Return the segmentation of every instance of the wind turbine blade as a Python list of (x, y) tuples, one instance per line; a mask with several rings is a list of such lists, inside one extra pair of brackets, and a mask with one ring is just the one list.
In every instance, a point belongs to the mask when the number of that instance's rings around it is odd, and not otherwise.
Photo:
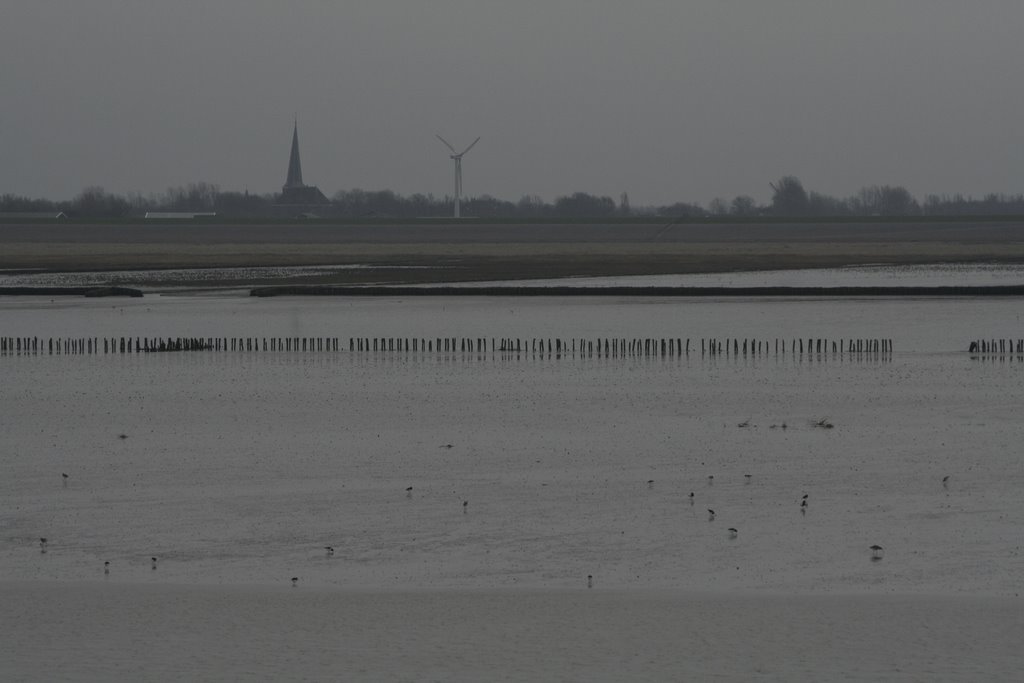
[(480, 137), (477, 137), (460, 155), (460, 156), (466, 154), (481, 139)]
[(456, 154), (456, 151), (452, 145), (442, 137), (439, 134), (435, 136), (446, 146), (450, 149), (453, 154)]

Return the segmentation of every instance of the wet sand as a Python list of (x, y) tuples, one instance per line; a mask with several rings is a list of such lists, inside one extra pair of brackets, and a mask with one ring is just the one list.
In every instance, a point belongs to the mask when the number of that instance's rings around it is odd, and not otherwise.
[(538, 590), (472, 591), (344, 591), (288, 587), (144, 585), (108, 581), (101, 583), (1, 583), (0, 588), (10, 618), (0, 630), (0, 639), (12, 646), (0, 669), (7, 680), (279, 680), (612, 681), (635, 680), (766, 680), (789, 681), (854, 680), (1016, 681), (1023, 661), (1019, 652), (1021, 603), (984, 597), (892, 596), (869, 595), (815, 596), (691, 593), (675, 591)]
[(395, 224), (152, 224), (144, 223), (94, 224), (0, 225), (0, 269), (62, 271), (362, 264), (372, 266), (302, 279), (305, 284), (419, 283), (568, 277), (646, 275), (836, 267), (865, 264), (909, 264), (973, 262), (1024, 263), (1024, 221), (962, 222), (854, 223), (684, 224), (665, 223), (571, 224), (417, 223)]

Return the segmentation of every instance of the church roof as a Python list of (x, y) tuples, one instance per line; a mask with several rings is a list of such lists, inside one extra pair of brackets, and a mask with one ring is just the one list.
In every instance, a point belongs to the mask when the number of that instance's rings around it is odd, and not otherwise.
[(329, 201), (323, 193), (315, 186), (287, 187), (283, 188), (280, 198), (280, 204), (285, 205), (308, 205), (325, 204)]

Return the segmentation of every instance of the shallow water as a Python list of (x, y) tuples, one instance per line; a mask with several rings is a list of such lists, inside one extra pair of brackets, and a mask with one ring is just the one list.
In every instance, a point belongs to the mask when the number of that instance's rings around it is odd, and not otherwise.
[[(1017, 264), (970, 264), (889, 265), (885, 264), (852, 266), (840, 268), (777, 270), (723, 273), (684, 274), (622, 277), (588, 277), (514, 282), (518, 285), (555, 286), (695, 286), (718, 287), (887, 287), (910, 287), (1016, 285), (1024, 283), (1024, 266)], [(460, 286), (477, 286), (499, 284), (500, 283), (468, 283)]]
[[(684, 286), (751, 287), (775, 286), (798, 287), (899, 286), (961, 286), (1024, 285), (1024, 265), (1016, 264), (981, 263), (955, 264), (911, 265), (869, 264), (839, 268), (613, 277), (591, 277), (464, 283), (453, 285), (469, 287), (507, 284), (521, 286)], [(368, 264), (325, 266), (224, 268), (41, 273), (0, 271), (0, 286), (62, 287), (104, 285), (140, 286), (157, 292), (168, 282), (179, 288), (185, 283), (197, 287), (225, 282), (279, 281), (300, 282), (304, 279), (316, 279), (346, 270), (380, 269)], [(414, 266), (388, 266), (386, 270), (419, 269)]]
[(98, 286), (112, 284), (127, 286), (147, 285), (160, 282), (189, 283), (196, 286), (226, 281), (269, 281), (296, 278), (313, 278), (345, 270), (366, 269), (372, 266), (355, 264), (355, 265), (282, 267), (212, 268), (67, 272), (0, 272), (0, 286), (58, 287)]
[[(0, 591), (5, 597), (0, 639), (16, 656), (0, 659), (0, 675), (15, 680), (164, 680), (175, 678), (422, 680), (654, 679), (878, 680), (1015, 680), (1019, 677), (1021, 530), (1023, 519), (1024, 359), (1016, 355), (973, 357), (964, 351), (971, 338), (1023, 338), (1019, 299), (556, 299), (472, 298), (260, 299), (219, 294), (122, 300), (0, 299), (0, 336), (339, 336), (416, 337), (621, 338), (714, 337), (892, 338), (892, 355), (845, 353), (603, 358), (579, 354), (210, 352), (115, 355), (0, 355), (5, 410), (0, 411)], [(884, 546), (882, 560), (871, 559), (871, 544)]]
[[(313, 585), (399, 587), (567, 587), (591, 573), (610, 586), (801, 592), (924, 592), (1014, 595), (1018, 590), (1024, 474), (1017, 447), (1022, 440), (1022, 359), (1014, 355), (974, 360), (962, 351), (972, 335), (1022, 337), (1016, 300), (570, 300), (460, 299), (266, 300), (241, 297), (153, 297), (125, 302), (22, 300), (0, 302), (3, 334), (32, 336), (215, 336), (224, 335), (622, 337), (824, 336), (893, 338), (893, 355), (785, 355), (611, 359), (527, 354), (221, 353), (1, 357), (5, 391), (0, 574), (12, 579), (100, 580), (103, 560), (111, 561), (119, 581), (274, 584), (297, 574)], [(885, 546), (885, 559), (872, 563), (868, 545)], [(50, 538), (46, 555), (36, 545), (40, 535)], [(806, 492), (811, 506), (802, 514), (798, 503)]]
[(350, 337), (409, 337), (558, 338), (690, 338), (697, 347), (701, 338), (754, 338), (765, 341), (817, 338), (842, 339), (875, 338), (893, 339), (894, 349), (904, 353), (964, 351), (975, 338), (1024, 338), (1019, 298), (953, 298), (703, 298), (569, 297), (522, 298), (510, 297), (425, 297), (399, 298), (371, 297), (257, 298), (238, 293), (210, 293), (206, 295), (149, 295), (141, 299), (88, 299), (25, 297), (0, 299), (0, 336), (77, 337), (156, 336), (223, 337), (337, 336), (347, 344)]

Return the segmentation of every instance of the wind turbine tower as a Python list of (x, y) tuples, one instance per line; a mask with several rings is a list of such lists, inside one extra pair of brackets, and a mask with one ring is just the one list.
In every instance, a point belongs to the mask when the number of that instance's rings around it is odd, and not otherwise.
[(461, 165), (462, 157), (481, 139), (478, 137), (466, 148), (461, 153), (457, 152), (453, 146), (438, 134), (437, 137), (452, 153), (450, 157), (455, 162), (454, 169), (454, 218), (460, 218), (460, 202), (462, 191), (462, 170)]

